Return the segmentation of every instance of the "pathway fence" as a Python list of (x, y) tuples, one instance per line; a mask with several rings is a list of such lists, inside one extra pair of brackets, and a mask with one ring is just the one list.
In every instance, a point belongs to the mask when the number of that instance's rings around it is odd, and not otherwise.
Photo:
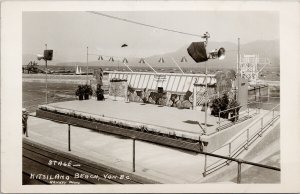
[[(264, 114), (261, 118), (255, 121), (247, 127), (221, 147), (213, 151), (211, 153), (226, 155), (231, 158), (237, 158), (243, 151), (248, 149), (248, 148), (257, 138), (262, 137), (263, 133), (278, 120), (280, 116), (280, 112), (278, 111), (280, 106), (276, 105), (273, 109)], [(226, 159), (222, 158), (221, 159), (211, 158), (205, 158), (205, 163), (203, 175), (205, 176), (216, 171), (217, 170), (229, 164), (231, 160)]]
[[(252, 117), (257, 114), (260, 113), (260, 106), (261, 102), (257, 102), (255, 101), (253, 102), (248, 102), (247, 104), (238, 106), (221, 111), (220, 111), (218, 116), (219, 118), (217, 124), (218, 124), (217, 131), (219, 131), (228, 127), (236, 124), (247, 119)], [(229, 116), (229, 118), (227, 119), (222, 118), (222, 114), (223, 116), (224, 114)], [(245, 111), (239, 112), (240, 108), (241, 109), (245, 107)], [(228, 120), (233, 121), (233, 122), (228, 123)]]

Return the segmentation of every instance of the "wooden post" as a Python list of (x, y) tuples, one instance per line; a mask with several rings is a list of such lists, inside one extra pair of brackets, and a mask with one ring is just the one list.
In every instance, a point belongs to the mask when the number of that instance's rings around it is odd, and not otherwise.
[(68, 151), (71, 151), (71, 135), (70, 126), (72, 125), (68, 124)]
[(237, 180), (237, 184), (240, 184), (241, 182), (241, 163), (242, 162), (238, 161), (238, 169)]
[(135, 139), (133, 139), (133, 172), (135, 172)]

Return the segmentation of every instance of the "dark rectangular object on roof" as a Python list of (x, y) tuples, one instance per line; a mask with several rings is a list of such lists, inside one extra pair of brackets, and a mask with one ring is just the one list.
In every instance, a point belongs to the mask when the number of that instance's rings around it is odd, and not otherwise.
[(193, 58), (195, 62), (200, 63), (198, 62), (203, 62), (208, 60), (206, 51), (205, 44), (204, 42), (192, 42), (190, 46), (189, 46), (187, 50), (190, 56)]
[(48, 60), (51, 61), (53, 56), (53, 50), (44, 50), (44, 60)]

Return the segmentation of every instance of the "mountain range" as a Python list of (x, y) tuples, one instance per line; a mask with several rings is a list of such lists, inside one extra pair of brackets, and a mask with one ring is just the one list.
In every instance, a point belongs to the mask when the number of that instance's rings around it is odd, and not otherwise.
[[(248, 43), (240, 45), (240, 54), (242, 55), (246, 54), (249, 55), (256, 54), (263, 58), (268, 58), (271, 63), (270, 67), (280, 67), (280, 55), (279, 40), (259, 40), (257, 41)], [(179, 66), (187, 68), (188, 67), (195, 67), (200, 66), (204, 67), (205, 63), (197, 63), (191, 58), (187, 52), (188, 44), (178, 49), (177, 51), (163, 54), (164, 55), (154, 55), (150, 57), (145, 58), (145, 60), (154, 67), (170, 67), (175, 65), (171, 57), (177, 62)], [(209, 67), (220, 69), (225, 68), (236, 68), (238, 47), (236, 43), (228, 42), (208, 42), (207, 51), (208, 52), (214, 49), (222, 47), (226, 50), (225, 54), (226, 56), (224, 60), (209, 60), (206, 62)], [(100, 61), (89, 61), (89, 66), (112, 66), (123, 65), (115, 61), (116, 62), (110, 62), (106, 60)], [(59, 62), (55, 63), (54, 61), (50, 64), (57, 66), (84, 66), (87, 64), (84, 62)], [(27, 64), (32, 60), (36, 60), (36, 56), (32, 54), (23, 54), (23, 65)], [(127, 58), (129, 66), (136, 66), (141, 65), (139, 62), (140, 59), (134, 58)], [(158, 62), (161, 57), (164, 59), (164, 63), (160, 63)], [(188, 62), (181, 62), (182, 57), (186, 58)], [(43, 65), (43, 63), (39, 61), (39, 65)]]

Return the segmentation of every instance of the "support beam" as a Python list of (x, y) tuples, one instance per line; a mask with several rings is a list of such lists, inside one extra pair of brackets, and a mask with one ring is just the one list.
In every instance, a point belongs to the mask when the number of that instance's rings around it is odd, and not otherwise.
[(155, 73), (159, 73), (145, 60), (144, 59), (146, 65), (147, 64)]
[(174, 63), (180, 70), (183, 75), (184, 73), (183, 71), (178, 64), (171, 55), (171, 58)]

